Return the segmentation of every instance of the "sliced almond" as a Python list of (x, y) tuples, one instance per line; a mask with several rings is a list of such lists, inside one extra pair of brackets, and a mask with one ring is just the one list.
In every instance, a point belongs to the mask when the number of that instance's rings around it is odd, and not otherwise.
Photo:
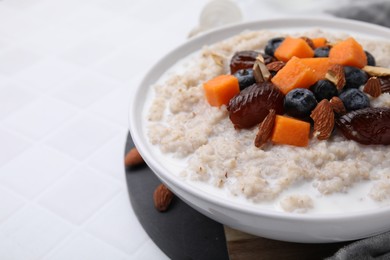
[(282, 61), (273, 61), (275, 62), (268, 63), (266, 66), (268, 70), (273, 72), (277, 72), (284, 67), (286, 63)]
[(276, 114), (275, 110), (271, 109), (268, 114), (259, 126), (257, 135), (256, 136), (254, 143), (256, 147), (261, 148), (265, 145), (270, 138), (274, 125)]
[(336, 96), (331, 98), (330, 103), (332, 107), (334, 112), (339, 115), (343, 115), (347, 113), (347, 112), (342, 100), (338, 97), (337, 98)]
[(375, 98), (380, 96), (382, 94), (382, 90), (380, 82), (378, 78), (374, 76), (375, 77), (370, 77), (364, 86), (363, 91), (371, 96)]
[(334, 119), (334, 115), (333, 108), (329, 101), (327, 99), (323, 99), (322, 101), (318, 103), (316, 107), (312, 112), (310, 116), (313, 119), (314, 123), (314, 131), (313, 135), (319, 140), (325, 140), (329, 138), (333, 130), (335, 121)]
[(155, 190), (153, 195), (154, 203), (155, 208), (159, 211), (162, 212), (166, 211), (169, 207), (174, 196), (174, 195), (164, 184), (160, 184)]
[(390, 76), (390, 68), (379, 67), (375, 66), (366, 66), (361, 69), (366, 72), (371, 76), (375, 76), (379, 77), (384, 76)]
[(260, 54), (256, 59), (256, 60), (253, 67), (253, 71), (256, 82), (264, 82), (269, 81), (269, 80), (271, 77), (272, 76), (270, 72), (265, 64), (263, 56)]
[(340, 90), (345, 86), (346, 82), (345, 77), (344, 70), (343, 66), (338, 64), (333, 64), (335, 65), (330, 66), (325, 76), (326, 79), (330, 81), (336, 86), (338, 90)]
[(212, 58), (217, 65), (222, 67), (224, 66), (224, 62), (225, 58), (224, 56), (215, 52), (211, 52), (210, 54)]
[(136, 148), (135, 147), (131, 149), (130, 150), (126, 155), (124, 161), (125, 166), (128, 167), (132, 167), (143, 164), (144, 162), (143, 158), (141, 156)]

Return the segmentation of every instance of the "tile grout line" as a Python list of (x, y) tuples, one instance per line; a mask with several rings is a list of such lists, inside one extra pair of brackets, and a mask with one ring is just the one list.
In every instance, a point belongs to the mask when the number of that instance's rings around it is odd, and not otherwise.
[[(113, 204), (114, 199), (121, 196), (122, 195), (121, 192), (123, 191), (119, 191), (117, 195), (110, 201), (98, 210), (87, 219), (86, 220), (83, 224), (83, 226), (85, 226), (90, 222), (94, 220), (99, 213), (100, 212), (104, 210), (104, 208), (107, 208)], [(101, 238), (97, 237), (93, 234), (91, 232), (88, 228), (85, 227), (85, 232), (106, 243), (107, 243), (121, 251), (124, 252), (122, 249), (110, 243), (111, 242), (103, 241)], [(148, 234), (142, 243), (145, 243), (148, 239), (148, 238), (150, 239), (149, 235)], [(137, 218), (137, 220), (140, 226), (141, 225), (138, 220)], [(128, 253), (126, 252), (125, 252), (126, 254)], [(130, 201), (129, 202), (130, 204)]]
[[(29, 206), (29, 205), (28, 201), (25, 201), (20, 207), (15, 210), (4, 219), (1, 221), (0, 226), (0, 230), (1, 230), (4, 224), (5, 223), (13, 216), (17, 214), (18, 212), (23, 210), (25, 208)], [(4, 186), (1, 187), (4, 188)]]
[[(60, 216), (53, 212), (49, 209), (45, 207), (44, 208), (45, 210), (51, 212), (49, 213), (54, 214), (62, 219), (66, 220), (69, 224), (71, 224), (73, 229), (76, 229), (68, 235), (66, 239), (64, 239), (61, 243), (57, 243), (56, 247), (49, 250), (48, 249), (47, 253), (41, 258), (44, 259), (51, 256), (49, 255), (51, 254), (56, 250), (65, 244), (69, 241), (70, 241), (71, 237), (78, 233), (85, 233), (93, 237), (103, 243), (108, 245), (113, 248), (117, 251), (122, 253), (126, 255), (128, 255), (127, 253), (120, 249), (112, 245), (106, 241), (104, 241), (89, 232), (86, 226), (91, 219), (100, 212), (104, 210), (111, 205), (116, 198), (120, 196), (120, 190), (118, 190), (115, 195), (102, 204), (102, 206), (80, 224), (76, 224)], [(39, 205), (38, 203), (38, 206), (43, 207)]]

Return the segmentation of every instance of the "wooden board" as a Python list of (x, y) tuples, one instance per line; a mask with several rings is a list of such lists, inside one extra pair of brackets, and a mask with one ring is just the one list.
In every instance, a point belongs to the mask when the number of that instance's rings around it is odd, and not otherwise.
[(268, 260), (281, 259), (298, 260), (311, 259), (309, 260), (322, 259), (331, 256), (342, 247), (350, 242), (324, 244), (312, 244), (294, 243), (278, 241), (259, 237), (244, 233), (226, 226), (224, 226), (226, 241), (230, 260), (249, 260), (253, 259), (260, 260)]

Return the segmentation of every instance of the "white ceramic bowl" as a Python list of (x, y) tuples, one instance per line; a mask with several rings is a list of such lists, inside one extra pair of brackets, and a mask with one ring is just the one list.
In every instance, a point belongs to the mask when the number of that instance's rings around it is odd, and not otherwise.
[(322, 28), (328, 31), (343, 32), (353, 35), (364, 36), (376, 39), (390, 39), (390, 30), (385, 28), (365, 23), (348, 20), (331, 18), (290, 18), (284, 19), (267, 20), (240, 24), (219, 29), (195, 38), (178, 47), (168, 54), (150, 69), (132, 97), (129, 116), (130, 131), (135, 144), (148, 165), (163, 182), (178, 196), (187, 203), (205, 215), (217, 221), (239, 230), (267, 238), (295, 242), (315, 243), (353, 240), (374, 235), (390, 230), (390, 207), (370, 210), (346, 213), (324, 215), (296, 214), (262, 210), (227, 199), (194, 186), (176, 177), (166, 165), (166, 160), (148, 140), (145, 128), (145, 119), (143, 115), (148, 94), (151, 90), (150, 86), (154, 83), (170, 68), (179, 60), (196, 51), (206, 44), (212, 44), (246, 30), (253, 30), (268, 29), (273, 31), (288, 32), (306, 31), (313, 28)]

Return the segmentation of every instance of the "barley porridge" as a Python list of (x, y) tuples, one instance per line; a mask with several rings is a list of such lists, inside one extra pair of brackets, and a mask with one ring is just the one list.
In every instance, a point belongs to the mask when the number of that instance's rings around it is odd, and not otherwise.
[[(303, 213), (308, 212), (324, 212), (341, 198), (352, 196), (355, 202), (349, 203), (357, 208), (360, 203), (370, 205), (390, 206), (390, 145), (364, 145), (348, 140), (336, 131), (328, 140), (321, 141), (311, 137), (307, 147), (268, 144), (260, 149), (253, 144), (258, 130), (257, 126), (247, 129), (235, 129), (230, 119), (226, 106), (214, 107), (207, 103), (202, 85), (205, 81), (222, 74), (229, 74), (229, 62), (235, 51), (248, 50), (263, 50), (268, 40), (272, 38), (286, 35), (268, 31), (248, 31), (213, 45), (203, 47), (200, 52), (193, 55), (185, 60), (179, 73), (169, 73), (153, 86), (153, 101), (149, 108), (147, 118), (147, 134), (151, 143), (156, 146), (165, 154), (186, 162), (186, 166), (180, 174), (181, 178), (194, 182), (199, 182), (222, 189), (230, 196), (239, 198), (256, 205), (271, 204), (274, 209), (282, 211)], [(390, 43), (356, 38), (361, 45), (375, 57), (378, 66), (390, 67)], [(293, 36), (324, 37), (331, 42), (336, 42), (346, 38), (347, 34), (332, 34), (319, 30), (314, 30)], [(377, 98), (370, 98), (371, 107), (390, 107), (390, 93), (383, 93)], [(339, 210), (346, 208), (347, 202)]]

